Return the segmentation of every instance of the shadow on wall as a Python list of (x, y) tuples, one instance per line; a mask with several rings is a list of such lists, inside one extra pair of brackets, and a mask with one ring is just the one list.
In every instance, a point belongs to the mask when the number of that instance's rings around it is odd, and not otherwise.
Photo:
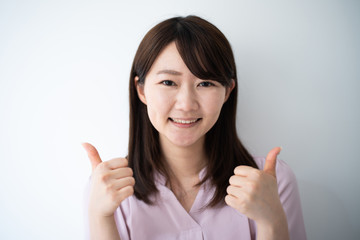
[(319, 185), (316, 183), (299, 180), (299, 184), (303, 189), (301, 197), (306, 230), (308, 239), (315, 239), (320, 240), (324, 239), (328, 240), (349, 239), (357, 239), (355, 231), (346, 210), (344, 203), (339, 197), (324, 186)]

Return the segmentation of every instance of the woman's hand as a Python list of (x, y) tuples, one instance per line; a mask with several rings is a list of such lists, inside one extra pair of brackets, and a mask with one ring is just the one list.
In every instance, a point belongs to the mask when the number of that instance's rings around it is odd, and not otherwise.
[(104, 162), (103, 163), (95, 147), (88, 143), (82, 143), (83, 146), (87, 152), (89, 158), (92, 166), (92, 171), (90, 195), (89, 206), (89, 213), (90, 217), (112, 217), (115, 211), (122, 201), (133, 194), (135, 181), (133, 177), (132, 169), (128, 167), (128, 161), (124, 158), (117, 158)]
[(260, 170), (247, 166), (237, 166), (234, 171), (235, 174), (229, 180), (230, 184), (227, 190), (228, 195), (225, 198), (225, 202), (232, 207), (256, 222), (258, 230), (258, 236), (263, 235), (267, 235), (266, 239), (272, 239), (271, 235), (275, 234), (275, 239), (288, 239), (288, 233), (286, 217), (282, 206), (280, 200), (278, 193), (276, 174), (276, 158), (281, 150), (281, 147), (276, 147), (269, 152), (266, 158), (264, 169)]

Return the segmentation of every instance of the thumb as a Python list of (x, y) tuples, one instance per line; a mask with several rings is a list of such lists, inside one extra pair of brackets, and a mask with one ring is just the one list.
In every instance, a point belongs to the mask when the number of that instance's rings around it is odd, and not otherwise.
[(83, 148), (85, 149), (87, 153), (91, 163), (93, 172), (96, 167), (96, 166), (100, 164), (102, 161), (96, 148), (89, 143), (82, 143)]
[(276, 147), (271, 150), (270, 151), (267, 156), (265, 162), (264, 170), (263, 171), (275, 177), (276, 179), (276, 160), (277, 156), (280, 152), (283, 149), (280, 147)]

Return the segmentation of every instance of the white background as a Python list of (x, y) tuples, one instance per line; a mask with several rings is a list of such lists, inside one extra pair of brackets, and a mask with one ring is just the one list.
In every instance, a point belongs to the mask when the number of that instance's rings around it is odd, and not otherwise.
[(284, 148), (280, 157), (290, 165), (296, 174), (300, 188), (308, 239), (356, 239), (360, 234), (360, 163), (359, 125), (360, 121), (360, 1), (321, 1), (317, 0), (295, 1), (197, 1), (193, 0), (171, 1), (27, 1), (1, 0), (0, 5), (0, 213), (0, 239), (83, 239), (83, 191), (91, 170), (87, 157), (79, 143), (89, 141), (96, 146), (104, 160), (125, 155), (127, 151), (128, 125), (128, 79), (133, 58), (139, 42), (147, 31), (160, 21), (173, 16), (195, 14), (207, 19), (222, 30), (233, 46), (239, 73), (238, 131), (244, 143), (254, 155), (265, 155), (272, 147), (280, 145)]

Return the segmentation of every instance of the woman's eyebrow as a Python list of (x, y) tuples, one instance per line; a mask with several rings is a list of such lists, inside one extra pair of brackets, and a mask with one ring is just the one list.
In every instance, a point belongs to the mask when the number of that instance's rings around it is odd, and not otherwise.
[(158, 76), (159, 74), (163, 74), (178, 75), (182, 75), (182, 73), (177, 71), (168, 69), (163, 69), (165, 70), (161, 70), (157, 72)]

